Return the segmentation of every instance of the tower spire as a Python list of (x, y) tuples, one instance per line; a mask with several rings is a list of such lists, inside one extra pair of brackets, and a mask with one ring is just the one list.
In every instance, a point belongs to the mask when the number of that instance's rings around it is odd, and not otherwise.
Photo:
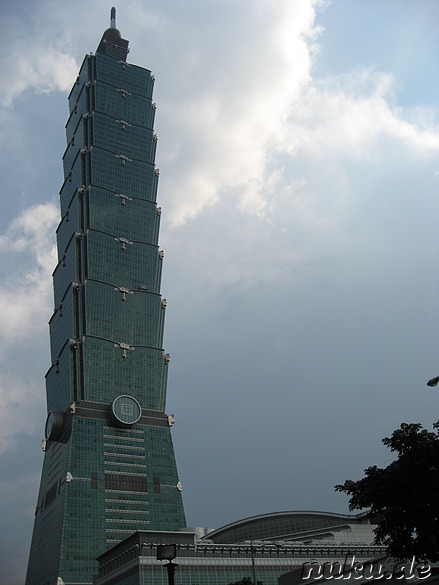
[(112, 6), (110, 16), (110, 27), (105, 30), (96, 52), (103, 53), (116, 59), (122, 61), (126, 61), (128, 52), (128, 40), (122, 39), (120, 31), (116, 27), (116, 8)]

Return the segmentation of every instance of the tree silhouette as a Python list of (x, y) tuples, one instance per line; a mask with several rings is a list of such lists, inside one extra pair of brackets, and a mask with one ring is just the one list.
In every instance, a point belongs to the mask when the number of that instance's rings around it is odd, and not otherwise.
[[(232, 582), (227, 585), (254, 585), (254, 583), (252, 579), (250, 577), (246, 576), (247, 577), (244, 577), (240, 580), (233, 582)], [(263, 582), (257, 580), (257, 585), (263, 585)]]
[(349, 509), (354, 510), (370, 508), (372, 514), (378, 514), (378, 525), (375, 531), (375, 543), (385, 545), (389, 555), (400, 560), (414, 556), (419, 560), (439, 561), (439, 422), (433, 425), (433, 432), (424, 429), (421, 424), (411, 424), (403, 423), (391, 436), (383, 439), (383, 444), (397, 454), (397, 458), (385, 468), (370, 467), (365, 470), (365, 477), (357, 481), (346, 480), (344, 484), (335, 486), (336, 491), (344, 492), (350, 496)]

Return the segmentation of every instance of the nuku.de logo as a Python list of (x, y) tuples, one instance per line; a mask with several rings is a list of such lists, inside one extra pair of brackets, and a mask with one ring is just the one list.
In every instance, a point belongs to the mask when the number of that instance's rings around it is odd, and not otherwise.
[(417, 563), (415, 557), (404, 561), (396, 562), (391, 566), (387, 561), (384, 565), (384, 559), (364, 562), (360, 563), (356, 562), (355, 555), (347, 555), (343, 563), (336, 561), (321, 563), (317, 561), (305, 562), (302, 567), (302, 573), (301, 578), (303, 581), (311, 579), (318, 580), (346, 580), (353, 579), (358, 580), (363, 579), (368, 580), (391, 579), (425, 579), (431, 576), (431, 566), (427, 563)]

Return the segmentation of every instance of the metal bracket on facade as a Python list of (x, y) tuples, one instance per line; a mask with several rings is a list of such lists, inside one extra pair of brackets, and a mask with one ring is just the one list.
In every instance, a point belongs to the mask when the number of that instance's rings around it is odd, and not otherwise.
[(121, 124), (123, 130), (124, 130), (128, 127), (131, 127), (131, 124), (124, 120), (116, 120), (117, 123)]
[(79, 339), (75, 337), (76, 338), (70, 339), (69, 338), (69, 342), (72, 349), (77, 349), (77, 347), (80, 342), (80, 340)]
[(115, 196), (120, 198), (121, 200), (121, 204), (124, 205), (125, 205), (127, 201), (132, 201), (132, 198), (125, 194), (119, 193), (115, 193)]
[(126, 295), (129, 294), (133, 294), (135, 293), (131, 290), (127, 288), (123, 287), (114, 287), (114, 290), (116, 290), (122, 293), (122, 301), (126, 301)]
[(133, 242), (128, 240), (128, 239), (121, 237), (115, 237), (115, 240), (120, 242), (122, 245), (122, 250), (126, 250), (126, 246), (127, 244), (132, 245), (133, 243)]
[(117, 89), (118, 92), (121, 92), (122, 95), (122, 98), (126, 99), (125, 98), (128, 96), (132, 94), (128, 91), (124, 89)]
[(125, 165), (127, 161), (131, 162), (133, 160), (124, 155), (116, 155), (117, 158), (121, 159), (122, 165)]
[(126, 343), (116, 343), (115, 342), (114, 347), (118, 348), (122, 350), (122, 358), (125, 359), (126, 359), (128, 350), (134, 351), (135, 348)]

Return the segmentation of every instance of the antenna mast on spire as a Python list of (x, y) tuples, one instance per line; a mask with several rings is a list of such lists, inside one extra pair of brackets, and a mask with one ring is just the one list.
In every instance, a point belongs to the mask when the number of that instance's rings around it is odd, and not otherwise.
[(97, 53), (103, 53), (119, 61), (126, 62), (128, 51), (128, 42), (126, 39), (122, 39), (120, 31), (116, 27), (116, 7), (111, 7), (110, 23), (110, 27), (106, 29), (104, 33), (97, 49), (96, 50)]

